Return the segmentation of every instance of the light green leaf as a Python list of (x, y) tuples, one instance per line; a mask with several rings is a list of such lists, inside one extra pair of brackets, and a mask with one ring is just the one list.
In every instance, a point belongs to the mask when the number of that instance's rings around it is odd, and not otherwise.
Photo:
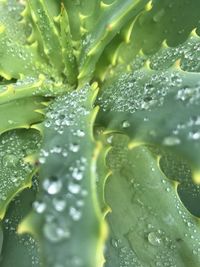
[(134, 24), (130, 37), (129, 42), (122, 45), (118, 55), (120, 61), (124, 61), (126, 64), (131, 61), (137, 55), (139, 50), (141, 50), (147, 54), (154, 54), (161, 46), (161, 45), (165, 39), (169, 46), (175, 47), (184, 42), (188, 37), (191, 31), (196, 27), (199, 34), (200, 26), (199, 22), (200, 20), (200, 15), (198, 11), (200, 7), (200, 4), (198, 0), (190, 1), (191, 2), (176, 0), (173, 1), (169, 0), (162, 1), (156, 0), (152, 1), (152, 2), (152, 8), (141, 13)]
[(80, 54), (79, 65), (79, 74), (78, 78), (81, 80), (87, 80), (93, 73), (97, 62), (105, 47), (112, 39), (123, 26), (125, 24), (132, 18), (133, 18), (142, 11), (149, 0), (138, 0), (134, 1), (130, 0), (121, 1), (117, 0), (107, 5), (101, 2), (99, 15), (96, 19), (96, 22), (90, 33), (85, 35), (85, 37), (82, 41), (82, 50)]
[(31, 164), (35, 161), (28, 157), (33, 157), (38, 150), (40, 146), (40, 135), (38, 131), (34, 130), (25, 130), (24, 129), (20, 130), (10, 131), (5, 133), (0, 136), (0, 167), (1, 171), (0, 176), (0, 220), (4, 217), (6, 210), (7, 206), (17, 193), (26, 188), (31, 186), (31, 180), (36, 168)]
[(64, 66), (62, 51), (62, 47), (60, 39), (59, 32), (54, 22), (53, 18), (50, 13), (49, 15), (48, 9), (44, 1), (42, 0), (35, 1), (33, 0), (29, 0), (28, 3), (32, 18), (33, 22), (39, 33), (42, 41), (43, 49), (45, 54), (49, 60), (50, 63), (53, 67), (55, 71), (57, 71), (58, 76), (61, 76), (62, 72), (63, 72)]
[(3, 247), (2, 247), (0, 263), (1, 267), (14, 267), (18, 266), (23, 267), (37, 267), (41, 266), (37, 244), (35, 240), (29, 234), (23, 235), (17, 235), (17, 229), (18, 225), (23, 218), (30, 210), (35, 197), (35, 190), (31, 189), (26, 189), (18, 196), (11, 203), (9, 207), (5, 217), (2, 223), (3, 231)]
[[(34, 205), (35, 209), (22, 223), (19, 227), (19, 232), (30, 232), (38, 239), (41, 250), (41, 255), (44, 266), (54, 266), (58, 264), (69, 267), (74, 266), (94, 267), (101, 266), (102, 262), (102, 253), (103, 243), (105, 236), (105, 226), (98, 206), (96, 192), (96, 161), (100, 150), (99, 145), (94, 143), (93, 136), (93, 122), (95, 118), (97, 110), (92, 107), (97, 92), (95, 84), (91, 88), (88, 84), (80, 90), (58, 97), (50, 107), (47, 113), (47, 118), (44, 123), (46, 127), (44, 131), (44, 142), (39, 160), (41, 164), (40, 173), (40, 182), (37, 200)], [(45, 208), (40, 210), (41, 205)]]
[(0, 122), (1, 120), (0, 129), (0, 134), (9, 130), (19, 128), (29, 128), (32, 124), (41, 122), (44, 118), (44, 111), (43, 111), (45, 106), (43, 101), (47, 101), (44, 98), (40, 97), (29, 97), (31, 98), (26, 97), (28, 98), (23, 98), (8, 102), (5, 103), (0, 105)]
[[(164, 68), (160, 70), (155, 70), (149, 61), (141, 68), (120, 73), (120, 71), (113, 77), (107, 80), (102, 89), (97, 102), (101, 107), (103, 112), (99, 113), (99, 123), (106, 126), (107, 131), (114, 130), (128, 134), (132, 139), (130, 146), (132, 147), (142, 143), (154, 144), (167, 147), (181, 155), (187, 159), (191, 165), (195, 181), (199, 181), (200, 165), (200, 147), (199, 143), (200, 135), (199, 120), (200, 88), (199, 84), (200, 74), (196, 72), (189, 72), (182, 70), (180, 64), (182, 62), (186, 69), (194, 68), (198, 65), (198, 61), (193, 61), (193, 64), (187, 61), (187, 58), (183, 58), (183, 61), (176, 61), (174, 65), (169, 68)], [(187, 49), (189, 41), (184, 45)], [(177, 54), (172, 53), (177, 60)], [(158, 60), (160, 52), (158, 52), (157, 58)], [(194, 38), (199, 40), (199, 36)], [(138, 66), (137, 63), (132, 66)]]
[(176, 181), (178, 181), (179, 185), (178, 184), (177, 191), (179, 196), (181, 200), (184, 204), (187, 209), (194, 215), (198, 217), (200, 217), (200, 209), (199, 205), (200, 195), (200, 185), (195, 184), (192, 180), (191, 177), (192, 177), (192, 173), (191, 169), (188, 165), (187, 161), (183, 160), (180, 156), (178, 157), (172, 153), (171, 153), (167, 150), (168, 151), (160, 152), (159, 154), (161, 158), (159, 164), (161, 169), (167, 177)]
[(199, 266), (200, 259), (199, 248), (200, 235), (199, 226), (199, 219), (193, 216), (185, 209), (177, 195), (177, 184), (167, 179), (158, 166), (158, 159), (153, 156), (146, 147), (139, 147), (132, 150), (128, 151), (128, 147), (124, 147), (125, 142), (128, 146), (128, 140), (118, 137), (113, 140), (113, 149), (108, 156), (107, 161), (113, 174), (108, 178), (105, 192), (106, 200), (112, 211), (106, 216), (110, 227), (110, 236), (105, 254), (106, 260), (105, 266), (113, 267), (114, 266), (119, 267), (124, 266), (128, 267), (137, 266), (176, 266), (181, 267), (194, 266)]

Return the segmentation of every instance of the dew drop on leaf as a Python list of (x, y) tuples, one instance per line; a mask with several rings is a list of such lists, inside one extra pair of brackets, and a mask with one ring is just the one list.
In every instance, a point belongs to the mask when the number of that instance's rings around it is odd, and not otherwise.
[(67, 205), (67, 203), (64, 199), (60, 198), (54, 198), (53, 201), (53, 205), (55, 209), (55, 210), (60, 212), (64, 210)]
[(162, 240), (159, 234), (155, 232), (150, 232), (148, 235), (148, 240), (151, 245), (156, 246), (160, 246), (162, 244)]
[(70, 151), (74, 152), (78, 152), (79, 150), (79, 145), (75, 143), (71, 144), (70, 145)]
[(77, 209), (73, 207), (70, 207), (69, 214), (72, 218), (75, 222), (76, 221), (80, 220), (80, 219), (82, 215), (82, 213)]
[(3, 157), (2, 161), (3, 160), (4, 167), (5, 166), (9, 166), (7, 167), (12, 166), (16, 166), (16, 165), (18, 161), (17, 155), (16, 157), (14, 154), (7, 154)]
[(82, 187), (78, 184), (72, 183), (73, 182), (69, 183), (68, 188), (68, 189), (70, 192), (70, 193), (74, 194), (78, 194), (80, 192), (81, 188)]
[(36, 212), (40, 214), (44, 212), (46, 208), (46, 204), (44, 202), (40, 201), (37, 201), (33, 202), (33, 207)]
[(179, 145), (181, 141), (180, 140), (178, 137), (170, 136), (169, 137), (165, 137), (163, 141), (163, 145), (170, 146)]
[(46, 222), (43, 228), (43, 231), (46, 238), (51, 242), (57, 242), (62, 241), (62, 240), (70, 237), (70, 233), (69, 229), (65, 226), (62, 227), (58, 225), (56, 225), (58, 224), (54, 221), (50, 222)]
[(127, 121), (123, 121), (122, 126), (123, 128), (127, 128), (130, 127), (130, 123)]
[(48, 194), (53, 195), (58, 193), (58, 191), (59, 193), (62, 187), (62, 184), (61, 179), (60, 181), (57, 177), (53, 176), (53, 177), (48, 178), (43, 181), (43, 187), (46, 192), (48, 192)]

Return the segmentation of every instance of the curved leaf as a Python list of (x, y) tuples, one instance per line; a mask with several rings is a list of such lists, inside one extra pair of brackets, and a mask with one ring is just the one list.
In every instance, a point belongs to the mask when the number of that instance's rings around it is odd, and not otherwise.
[(4, 217), (7, 207), (10, 202), (18, 192), (26, 188), (31, 186), (31, 181), (33, 174), (35, 171), (35, 167), (31, 165), (27, 160), (26, 162), (26, 157), (34, 155), (38, 151), (40, 144), (40, 137), (39, 133), (35, 130), (25, 130), (23, 129), (21, 130), (10, 131), (1, 135), (0, 140), (0, 167), (1, 171), (0, 176), (0, 220)]
[(41, 101), (45, 101), (44, 98), (35, 97), (25, 98), (19, 99), (5, 103), (0, 105), (0, 118), (1, 122), (0, 127), (0, 134), (9, 130), (19, 128), (29, 128), (32, 124), (41, 122), (44, 118), (44, 111), (43, 111), (45, 104)]
[(160, 1), (158, 0), (153, 0), (152, 3), (152, 7), (140, 14), (137, 19), (133, 26), (132, 33), (131, 31), (129, 42), (122, 45), (118, 55), (119, 60), (128, 63), (137, 55), (139, 50), (141, 50), (145, 53), (150, 54), (154, 54), (160, 47), (165, 39), (169, 46), (175, 47), (184, 42), (188, 37), (191, 31), (196, 27), (199, 34), (200, 25), (199, 22), (200, 18), (199, 11), (200, 5), (198, 0), (189, 1), (169, 0)]
[(3, 245), (1, 253), (0, 265), (3, 267), (14, 267), (18, 266), (23, 267), (37, 267), (41, 266), (38, 249), (38, 245), (34, 239), (29, 235), (19, 235), (16, 233), (17, 229), (19, 223), (22, 219), (30, 210), (35, 197), (35, 193), (33, 189), (26, 189), (18, 196), (11, 203), (9, 207), (5, 217), (2, 223), (3, 227)]
[(106, 260), (105, 266), (125, 266), (129, 267), (136, 266), (199, 266), (200, 259), (199, 248), (200, 231), (199, 230), (199, 220), (193, 216), (186, 210), (177, 196), (176, 190), (177, 184), (167, 179), (158, 166), (158, 160), (144, 147), (139, 147), (129, 151), (124, 145), (125, 141), (128, 146), (128, 141), (118, 137), (113, 140), (113, 149), (107, 159), (107, 161), (112, 171), (112, 175), (108, 179), (106, 186), (106, 200), (111, 208), (111, 213), (107, 215), (107, 220), (111, 230), (110, 237), (105, 254)]
[[(19, 232), (29, 232), (36, 236), (39, 241), (44, 266), (54, 266), (59, 263), (63, 266), (75, 266), (92, 267), (101, 266), (102, 262), (102, 248), (105, 236), (105, 227), (98, 207), (97, 200), (95, 183), (96, 175), (95, 173), (97, 157), (100, 149), (93, 139), (93, 123), (97, 110), (93, 110), (92, 105), (95, 97), (97, 93), (95, 85), (91, 86), (87, 85), (80, 90), (59, 97), (52, 105), (47, 113), (47, 118), (45, 122), (44, 141), (39, 161), (42, 163), (40, 171), (40, 183), (37, 201), (34, 205), (35, 209), (22, 223), (19, 228)], [(42, 204), (43, 209), (40, 208)]]
[[(135, 146), (141, 143), (150, 143), (168, 147), (187, 158), (192, 166), (193, 172), (193, 176), (197, 182), (199, 179), (200, 149), (199, 142), (200, 136), (199, 119), (200, 89), (199, 84), (200, 74), (196, 72), (189, 72), (181, 70), (180, 61), (176, 61), (174, 65), (167, 69), (159, 70), (151, 69), (151, 63), (147, 62), (145, 66), (134, 71), (123, 72), (117, 76), (113, 77), (104, 84), (97, 102), (101, 107), (103, 112), (99, 113), (99, 123), (105, 125), (108, 131), (116, 130), (128, 134), (133, 140), (130, 146)], [(199, 62), (194, 60), (192, 64), (186, 64), (184, 59), (183, 63), (189, 68)]]
[(148, 0), (138, 0), (134, 1), (130, 0), (126, 0), (124, 1), (115, 1), (110, 4), (106, 5), (102, 2), (100, 15), (95, 25), (88, 35), (86, 33), (85, 39), (83, 39), (82, 44), (83, 44), (79, 62), (79, 74), (78, 79), (83, 80), (88, 79), (94, 71), (95, 66), (99, 58), (105, 47), (121, 28), (127, 22), (132, 18), (133, 18), (144, 9), (145, 5), (147, 4)]

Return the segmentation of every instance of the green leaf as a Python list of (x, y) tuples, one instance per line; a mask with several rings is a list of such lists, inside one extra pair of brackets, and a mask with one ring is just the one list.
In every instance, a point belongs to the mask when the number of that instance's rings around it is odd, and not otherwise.
[(29, 128), (32, 124), (41, 122), (44, 118), (44, 109), (45, 105), (43, 101), (47, 100), (41, 97), (29, 97), (31, 98), (26, 97), (28, 98), (23, 98), (4, 103), (0, 105), (0, 119), (1, 123), (0, 128), (0, 134), (9, 130), (19, 128)]
[(0, 176), (0, 220), (4, 217), (6, 210), (7, 206), (17, 193), (26, 188), (31, 186), (31, 180), (33, 175), (35, 171), (35, 167), (31, 164), (33, 160), (30, 158), (26, 158), (32, 156), (38, 151), (40, 144), (40, 136), (38, 131), (34, 130), (25, 130), (23, 129), (21, 130), (10, 131), (5, 133), (0, 136), (0, 167), (1, 171)]
[[(165, 39), (169, 46), (175, 47), (184, 42), (188, 37), (191, 31), (196, 27), (199, 34), (200, 25), (199, 23), (200, 19), (200, 15), (198, 11), (200, 7), (200, 3), (196, 0), (188, 2), (186, 1), (173, 0), (175, 1), (167, 0), (162, 1), (156, 0), (152, 2), (152, 7), (139, 15), (135, 23), (134, 23), (130, 38), (128, 43), (122, 45), (120, 50), (118, 54), (119, 60), (127, 64), (129, 62), (137, 55), (139, 50), (141, 50), (147, 54), (152, 54), (156, 52), (161, 46), (161, 45)], [(181, 9), (181, 13), (179, 12)]]
[(68, 15), (63, 5), (62, 8), (60, 18), (60, 36), (62, 47), (63, 58), (65, 66), (65, 68), (64, 72), (66, 75), (68, 82), (72, 85), (76, 85), (77, 82), (78, 70), (76, 59), (74, 52), (73, 46), (71, 33), (69, 23)]
[[(36, 52), (35, 47), (27, 46), (18, 44), (17, 42), (12, 41), (7, 33), (7, 30), (5, 26), (6, 25), (0, 24), (0, 75), (9, 80), (12, 78), (16, 78), (17, 79), (26, 75), (30, 76), (30, 75), (34, 76), (34, 73), (38, 74), (37, 67), (37, 61), (39, 65), (39, 61), (40, 62)], [(15, 62), (14, 64), (12, 63)]]
[(48, 10), (48, 13), (53, 17), (55, 17), (59, 15), (60, 13), (61, 4), (61, 0), (55, 0), (57, 1), (51, 0), (43, 0)]
[(19, 79), (25, 76), (29, 76), (33, 77), (36, 75), (38, 76), (40, 70), (43, 69), (43, 72), (47, 72), (47, 67), (41, 65), (46, 63), (38, 52), (38, 43), (36, 42), (31, 45), (27, 45), (27, 37), (31, 29), (23, 20), (21, 13), (24, 7), (16, 1), (12, 0), (7, 1), (1, 1), (0, 4), (0, 62), (0, 75), (9, 80), (13, 78)]
[(143, 10), (148, 1), (146, 0), (139, 0), (135, 1), (129, 0), (121, 1), (117, 0), (107, 5), (102, 2), (100, 4), (100, 8), (99, 15), (96, 19), (94, 26), (88, 35), (87, 33), (82, 41), (82, 50), (80, 55), (79, 64), (79, 74), (78, 78), (81, 80), (87, 80), (93, 73), (97, 62), (105, 47), (112, 39), (122, 27), (125, 24), (132, 18), (133, 18)]
[[(98, 206), (96, 192), (96, 176), (95, 171), (97, 158), (100, 148), (93, 140), (93, 122), (95, 118), (97, 110), (92, 108), (94, 99), (97, 93), (95, 83), (91, 88), (88, 84), (80, 90), (58, 97), (50, 107), (47, 113), (47, 118), (45, 122), (44, 141), (39, 160), (41, 164), (40, 173), (40, 181), (38, 197), (34, 205), (35, 209), (22, 223), (19, 227), (19, 232), (30, 232), (38, 239), (41, 251), (41, 255), (44, 266), (55, 266), (55, 264), (59, 264), (67, 266), (83, 266), (92, 267), (101, 266), (102, 262), (102, 251), (105, 234), (105, 226)], [(41, 212), (41, 204), (44, 208)]]
[(200, 195), (200, 185), (195, 184), (191, 179), (192, 175), (191, 168), (189, 167), (187, 162), (180, 157), (175, 157), (177, 156), (172, 153), (168, 151), (160, 152), (159, 151), (160, 158), (161, 156), (159, 164), (161, 169), (168, 178), (173, 180), (178, 181), (179, 184), (177, 188), (178, 195), (185, 206), (194, 216), (200, 217), (200, 209), (199, 205)]
[[(99, 115), (99, 123), (105, 126), (108, 132), (114, 130), (128, 134), (133, 139), (130, 145), (132, 147), (142, 143), (154, 144), (167, 147), (181, 155), (187, 159), (191, 165), (195, 181), (199, 181), (200, 165), (200, 149), (199, 142), (200, 136), (199, 119), (200, 89), (199, 84), (200, 74), (196, 72), (189, 72), (181, 70), (180, 61), (176, 61), (174, 65), (169, 68), (158, 70), (153, 68), (154, 65), (147, 61), (143, 67), (137, 69), (137, 62), (132, 66), (136, 66), (136, 70), (118, 73), (104, 84), (97, 102), (101, 107), (103, 111)], [(192, 64), (185, 58), (182, 62), (186, 69), (193, 69), (198, 63), (197, 59)], [(171, 53), (177, 60), (177, 54)], [(156, 59), (159, 59), (159, 51)], [(187, 47), (188, 42), (184, 45)]]
[(33, 22), (35, 25), (40, 35), (43, 45), (43, 49), (45, 54), (49, 60), (50, 63), (58, 74), (58, 76), (62, 74), (64, 66), (64, 64), (62, 56), (62, 48), (60, 39), (59, 32), (53, 20), (53, 18), (49, 13), (46, 5), (44, 1), (42, 0), (37, 1), (31, 0), (28, 1), (28, 2)]
[(119, 1), (121, 0), (107, 2), (98, 0), (94, 1), (93, 0), (81, 1), (78, 0), (74, 1), (69, 0), (65, 0), (64, 3), (68, 12), (70, 26), (73, 40), (77, 43), (77, 54), (79, 69), (79, 76), (80, 84), (84, 84), (84, 82), (90, 80), (95, 69), (95, 66), (98, 60), (104, 49), (120, 30), (123, 26), (127, 22), (132, 19), (143, 10), (148, 1), (149, 0), (131, 0)]
[(21, 12), (22, 12), (24, 8), (23, 5), (19, 4), (17, 0), (1, 0), (0, 3), (0, 25), (4, 25), (6, 29), (8, 36), (14, 41), (22, 45), (26, 43), (26, 34), (28, 34), (28, 26), (23, 23), (22, 22)]
[(185, 209), (177, 195), (177, 184), (167, 179), (158, 166), (158, 159), (153, 156), (146, 147), (138, 147), (128, 151), (128, 147), (123, 145), (128, 143), (127, 138), (117, 136), (112, 141), (113, 148), (108, 156), (107, 161), (113, 174), (108, 178), (105, 191), (106, 199), (107, 203), (110, 207), (112, 212), (107, 215), (107, 220), (110, 227), (110, 236), (105, 254), (106, 260), (105, 266), (115, 267), (124, 266), (130, 267), (135, 266), (195, 266), (199, 266), (200, 259), (199, 252), (199, 243), (200, 237), (199, 224), (199, 220), (193, 216)]
[(68, 13), (70, 26), (72, 35), (74, 41), (79, 41), (84, 34), (91, 30), (96, 22), (97, 17), (99, 16), (100, 10), (100, 0), (94, 0), (96, 1), (90, 0), (81, 0), (83, 1), (77, 0), (63, 0), (63, 2), (65, 6)]
[(19, 223), (23, 218), (30, 210), (35, 197), (35, 192), (32, 188), (25, 190), (11, 202), (5, 217), (2, 223), (3, 231), (3, 247), (2, 247), (0, 263), (1, 267), (14, 267), (18, 266), (23, 267), (37, 267), (41, 266), (38, 249), (38, 245), (34, 239), (29, 234), (23, 235), (17, 235), (17, 228)]
[[(67, 85), (62, 84), (61, 80), (53, 81), (47, 76), (40, 74), (37, 78), (35, 77), (27, 77), (26, 79), (20, 80), (14, 83), (0, 85), (0, 104), (4, 104), (10, 101), (15, 100), (24, 99), (22, 98), (30, 99), (27, 97), (33, 97), (32, 102), (33, 100), (38, 98), (35, 97), (37, 96), (41, 96), (38, 99), (47, 103), (48, 99), (48, 98), (53, 97), (60, 95), (65, 92), (71, 90), (71, 88)], [(47, 97), (45, 98), (47, 99), (43, 98), (42, 97)]]

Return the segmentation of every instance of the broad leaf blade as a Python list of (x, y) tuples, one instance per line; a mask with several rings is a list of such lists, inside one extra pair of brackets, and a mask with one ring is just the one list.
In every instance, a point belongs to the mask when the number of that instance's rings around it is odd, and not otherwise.
[(35, 240), (29, 235), (21, 235), (21, 236), (17, 234), (17, 229), (18, 225), (23, 218), (30, 210), (35, 197), (35, 191), (32, 189), (25, 190), (11, 202), (5, 217), (2, 223), (3, 229), (3, 247), (2, 247), (0, 263), (1, 267), (14, 267), (18, 266), (23, 267), (37, 267), (41, 266), (37, 244)]
[(144, 147), (138, 147), (127, 153), (127, 148), (123, 151), (122, 147), (119, 143), (125, 144), (122, 138), (117, 137), (113, 143), (114, 147), (107, 159), (110, 167), (113, 173), (108, 179), (106, 187), (106, 200), (112, 211), (107, 217), (111, 232), (106, 254), (106, 261), (105, 266), (125, 266), (129, 267), (134, 266), (170, 266), (174, 265), (179, 266), (199, 266), (200, 258), (198, 250), (199, 246), (200, 233), (199, 228), (199, 220), (193, 216), (186, 210), (177, 196), (175, 183), (167, 179), (160, 169), (156, 158)]
[[(40, 246), (42, 259), (44, 266), (52, 266), (56, 264), (60, 264), (66, 266), (82, 266), (92, 267), (101, 266), (102, 260), (102, 248), (104, 236), (104, 226), (98, 206), (96, 196), (95, 180), (96, 178), (95, 172), (97, 156), (99, 152), (98, 144), (96, 147), (93, 137), (92, 128), (96, 112), (92, 107), (93, 102), (97, 92), (94, 88), (87, 85), (78, 91), (59, 97), (52, 105), (47, 113), (47, 120), (45, 121), (44, 142), (40, 158), (41, 165), (40, 174), (40, 192), (38, 193), (36, 211), (32, 212), (19, 227), (20, 232), (30, 232), (38, 238)], [(38, 208), (41, 204), (45, 207), (42, 211)]]
[(23, 189), (31, 186), (32, 177), (35, 171), (35, 167), (26, 161), (26, 157), (30, 157), (34, 155), (38, 150), (40, 146), (40, 136), (38, 131), (34, 130), (25, 130), (24, 129), (20, 130), (10, 131), (1, 135), (0, 142), (0, 167), (1, 171), (0, 178), (1, 182), (0, 189), (0, 216), (1, 220), (5, 215), (6, 209), (11, 200), (15, 197), (17, 193), (23, 190)]
[[(133, 139), (130, 146), (135, 146), (141, 143), (156, 144), (160, 146), (165, 146), (185, 157), (191, 165), (196, 182), (199, 178), (200, 148), (199, 144), (200, 134), (199, 123), (198, 119), (200, 115), (199, 111), (200, 93), (199, 81), (200, 77), (199, 73), (193, 72), (183, 71), (180, 66), (181, 62), (177, 61), (172, 67), (161, 70), (151, 68), (151, 62), (148, 62), (141, 68), (124, 72), (119, 71), (114, 77), (107, 80), (103, 87), (97, 102), (101, 107), (103, 111), (99, 117), (101, 124), (104, 124), (108, 131), (113, 130), (126, 133)], [(187, 58), (183, 58), (183, 63), (186, 69), (197, 66), (198, 62), (194, 61), (192, 65), (188, 63)], [(177, 54), (172, 53), (176, 60)], [(188, 48), (188, 42), (184, 45)], [(159, 52), (156, 58), (159, 59)]]
[(41, 122), (44, 118), (44, 103), (46, 102), (43, 102), (45, 99), (41, 97), (32, 97), (28, 98), (29, 97), (25, 98), (19, 99), (13, 101), (7, 102), (3, 104), (0, 105), (0, 118), (1, 122), (0, 129), (0, 134), (7, 131), (12, 129), (23, 128), (29, 128), (32, 124)]

